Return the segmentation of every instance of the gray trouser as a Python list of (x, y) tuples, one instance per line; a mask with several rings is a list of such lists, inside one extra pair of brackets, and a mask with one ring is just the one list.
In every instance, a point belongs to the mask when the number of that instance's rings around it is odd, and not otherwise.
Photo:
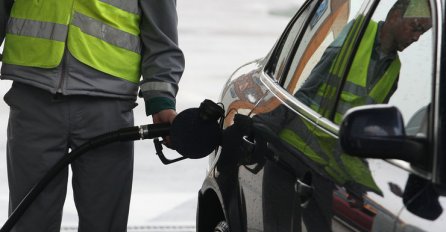
[[(135, 101), (129, 100), (83, 96), (62, 96), (58, 98), (48, 92), (24, 84), (14, 83), (12, 87), (4, 97), (5, 101), (10, 107), (7, 144), (7, 161), (10, 195), (10, 214), (33, 185), (63, 156), (95, 136), (124, 127), (133, 126), (133, 109), (136, 105)], [(133, 142), (117, 142), (90, 151), (82, 155), (71, 164), (73, 174), (72, 183), (75, 204), (79, 215), (79, 231), (88, 232), (114, 231), (119, 232), (126, 231), (132, 184), (133, 160)], [(67, 190), (68, 168), (60, 172), (32, 204), (15, 226), (13, 231), (20, 232), (60, 232), (62, 212)]]

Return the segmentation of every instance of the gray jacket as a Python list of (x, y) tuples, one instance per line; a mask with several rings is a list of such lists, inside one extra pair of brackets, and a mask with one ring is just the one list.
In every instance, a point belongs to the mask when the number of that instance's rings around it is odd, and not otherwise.
[[(164, 109), (175, 109), (175, 98), (178, 91), (178, 84), (184, 69), (184, 56), (178, 45), (176, 0), (138, 0), (141, 14), (141, 22), (140, 26), (142, 47), (141, 73), (143, 78), (138, 85), (122, 79), (113, 77), (107, 74), (94, 69), (80, 62), (66, 50), (64, 57), (57, 68), (48, 69), (20, 66), (2, 63), (1, 78), (28, 84), (48, 91), (55, 94), (60, 93), (66, 95), (84, 95), (132, 99), (136, 99), (139, 87), (146, 103), (146, 111), (148, 115)], [(0, 40), (2, 42), (8, 30), (7, 25), (11, 8), (15, 0), (0, 0)]]

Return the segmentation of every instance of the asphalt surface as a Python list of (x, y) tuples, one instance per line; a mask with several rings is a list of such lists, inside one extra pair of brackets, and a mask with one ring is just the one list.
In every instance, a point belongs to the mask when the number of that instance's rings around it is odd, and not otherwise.
[[(277, 1), (261, 0), (180, 0), (177, 7), (179, 18), (179, 31), (180, 45), (186, 57), (186, 68), (181, 82), (177, 100), (178, 112), (191, 107), (198, 107), (201, 101), (205, 99), (218, 100), (219, 94), (227, 79), (237, 67), (252, 60), (265, 56), (272, 47), (301, 1), (297, 0), (281, 0)], [(152, 141), (136, 141), (135, 146), (135, 169), (131, 208), (129, 218), (129, 231), (194, 231), (196, 203), (198, 191), (206, 174), (208, 162), (206, 158), (198, 160), (186, 160), (166, 166), (162, 164), (156, 156)], [(7, 156), (0, 157), (0, 224), (3, 225), (7, 218), (8, 200), (8, 193), (5, 161)], [(64, 210), (62, 231), (76, 231), (77, 216), (72, 197), (72, 192), (69, 188)], [(0, 154), (5, 154), (6, 129), (8, 116), (8, 108), (4, 102), (0, 100), (0, 137)], [(151, 119), (145, 116), (143, 102), (139, 99), (139, 105), (135, 110), (135, 123), (138, 125), (151, 123)], [(0, 89), (1, 97), (9, 89), (10, 82), (3, 80)], [(177, 153), (164, 148), (164, 153), (171, 158), (177, 157)]]

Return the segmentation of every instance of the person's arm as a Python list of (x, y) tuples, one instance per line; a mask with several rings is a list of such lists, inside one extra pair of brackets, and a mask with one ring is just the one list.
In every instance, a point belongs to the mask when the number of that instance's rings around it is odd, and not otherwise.
[(178, 84), (184, 69), (184, 57), (182, 52), (178, 46), (178, 36), (177, 25), (178, 21), (176, 9), (176, 0), (139, 0), (141, 11), (141, 25), (142, 55), (141, 70), (143, 78), (140, 84), (142, 96), (144, 97), (147, 115), (152, 115), (154, 123), (172, 122), (176, 115), (175, 106), (176, 102), (175, 100), (178, 89)]
[(2, 44), (6, 33), (6, 29), (10, 14), (10, 13), (14, 0), (0, 0), (0, 45)]

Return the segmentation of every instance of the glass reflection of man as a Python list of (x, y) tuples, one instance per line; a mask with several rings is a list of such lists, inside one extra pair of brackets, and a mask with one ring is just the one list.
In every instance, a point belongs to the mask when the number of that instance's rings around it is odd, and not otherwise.
[[(350, 67), (346, 58), (352, 51), (354, 43), (365, 23), (365, 17), (360, 15), (347, 25), (341, 33), (325, 51), (320, 61), (312, 71), (309, 77), (300, 90), (296, 93), (296, 97), (324, 116), (329, 118), (333, 105), (333, 100), (337, 93), (338, 86), (348, 69), (348, 72), (333, 119), (335, 123), (340, 123), (343, 115), (349, 108), (366, 104), (385, 103), (396, 90), (401, 65), (397, 52), (403, 50), (411, 44), (419, 39), (420, 35), (427, 31), (432, 25), (430, 10), (427, 0), (397, 0), (389, 11), (384, 22), (377, 22), (370, 20), (367, 25)], [(288, 123), (280, 133), (280, 137), (299, 150), (315, 163), (321, 165), (326, 173), (339, 184), (351, 183), (356, 186), (360, 186), (357, 192), (363, 192), (361, 188), (380, 194), (380, 189), (375, 183), (366, 165), (359, 159), (342, 154), (339, 144), (330, 136), (322, 132), (318, 132), (315, 126), (297, 117)]]
[[(325, 51), (321, 59), (312, 71), (306, 82), (296, 94), (297, 98), (325, 117), (330, 118), (333, 107), (333, 99), (337, 94), (342, 78), (346, 77), (333, 119), (335, 123), (340, 123), (343, 114), (351, 107), (367, 104), (383, 103), (387, 102), (396, 89), (401, 65), (398, 56), (398, 51), (402, 51), (411, 44), (418, 40), (420, 36), (430, 28), (432, 24), (430, 10), (427, 0), (397, 0), (388, 13), (384, 22), (376, 22), (371, 20), (365, 24), (365, 17), (360, 15), (347, 25), (336, 39)], [(348, 199), (356, 207), (361, 207), (363, 194), (370, 191), (382, 194), (364, 160), (343, 154), (336, 139), (300, 117), (294, 117), (290, 119), (284, 119), (284, 126), (279, 133), (280, 138), (295, 148), (311, 161), (312, 165), (316, 166), (334, 182), (326, 181), (321, 178), (314, 178), (314, 186), (320, 190), (314, 201), (309, 204), (303, 215), (303, 219), (309, 231), (329, 231), (331, 227), (332, 208), (330, 204), (332, 197), (333, 183), (344, 187), (349, 195)], [(354, 51), (354, 45), (364, 26), (366, 27), (351, 64), (346, 57)]]
[[(397, 82), (401, 65), (396, 51), (402, 51), (415, 41), (432, 26), (429, 4), (426, 0), (398, 0), (389, 11), (384, 22), (378, 22), (370, 21), (365, 32), (348, 73), (334, 121), (339, 123), (345, 111), (352, 107), (365, 104), (386, 103), (395, 91), (397, 87)], [(339, 83), (347, 68), (347, 60), (343, 55), (351, 50), (365, 17), (361, 16), (348, 24), (337, 38), (326, 50), (320, 61), (313, 70), (309, 77), (300, 90), (296, 93), (296, 97), (323, 115), (330, 110), (324, 105), (323, 98), (328, 99), (335, 94)]]

